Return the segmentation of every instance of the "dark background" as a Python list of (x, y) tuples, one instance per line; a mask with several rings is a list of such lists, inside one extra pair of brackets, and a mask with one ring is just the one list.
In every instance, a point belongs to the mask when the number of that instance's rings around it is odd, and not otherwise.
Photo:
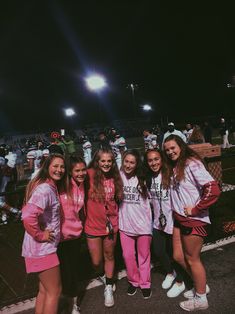
[[(180, 7), (179, 2), (176, 6), (161, 7), (157, 1), (50, 1), (1, 1), (0, 13), (0, 132), (9, 131), (41, 130), (64, 127), (71, 122), (75, 128), (91, 122), (105, 122), (119, 118), (139, 117), (144, 114), (139, 107), (145, 103), (151, 104), (154, 110), (151, 114), (152, 119), (167, 118), (174, 121), (193, 121), (202, 116), (224, 117), (229, 118), (235, 116), (235, 88), (227, 88), (227, 83), (232, 83), (232, 77), (235, 72), (235, 38), (234, 6), (227, 4), (222, 7), (209, 4), (196, 7), (192, 3), (187, 7)], [(108, 86), (100, 93), (93, 93), (87, 90), (83, 79), (91, 72), (99, 72), (106, 78)], [(65, 118), (63, 109), (68, 107), (73, 107), (77, 115), (71, 119)], [(131, 90), (126, 87), (131, 83), (139, 84), (135, 94), (135, 105), (133, 102)]]

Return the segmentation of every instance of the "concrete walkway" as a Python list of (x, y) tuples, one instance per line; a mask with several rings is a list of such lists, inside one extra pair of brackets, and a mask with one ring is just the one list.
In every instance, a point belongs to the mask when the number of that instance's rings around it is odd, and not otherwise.
[[(117, 283), (117, 290), (115, 293), (115, 306), (109, 309), (104, 307), (103, 290), (103, 286), (101, 286), (87, 290), (81, 304), (81, 313), (88, 314), (99, 314), (103, 313), (122, 314), (131, 314), (135, 313), (146, 314), (158, 313), (162, 314), (183, 313), (187, 313), (180, 309), (178, 305), (180, 301), (184, 300), (183, 295), (173, 299), (167, 298), (166, 293), (161, 287), (161, 283), (164, 277), (161, 273), (152, 271), (152, 287), (153, 293), (151, 298), (147, 300), (144, 300), (140, 291), (137, 291), (136, 295), (132, 296), (128, 296), (126, 292), (128, 285), (126, 278), (121, 279)], [(208, 297), (210, 308), (202, 313), (208, 314), (206, 313), (230, 314), (235, 313), (235, 243), (231, 243), (220, 247), (215, 246), (212, 250), (208, 250), (201, 254), (206, 267), (208, 280), (211, 291)], [(34, 314), (33, 309), (17, 313), (25, 314)]]

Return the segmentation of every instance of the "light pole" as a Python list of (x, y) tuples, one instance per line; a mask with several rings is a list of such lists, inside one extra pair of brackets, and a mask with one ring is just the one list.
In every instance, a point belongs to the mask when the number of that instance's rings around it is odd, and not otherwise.
[(127, 88), (131, 90), (132, 98), (132, 100), (135, 106), (135, 93), (138, 88), (138, 85), (133, 83), (131, 83), (127, 85)]

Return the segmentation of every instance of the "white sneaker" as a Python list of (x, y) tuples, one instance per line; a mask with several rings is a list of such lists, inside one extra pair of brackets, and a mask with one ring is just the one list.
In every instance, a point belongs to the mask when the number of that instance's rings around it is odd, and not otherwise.
[[(193, 288), (190, 290), (186, 291), (183, 295), (185, 298), (190, 299), (194, 298), (195, 294), (195, 289)], [(209, 294), (210, 293), (210, 289), (208, 285), (206, 285), (206, 294)]]
[(102, 276), (98, 276), (98, 280), (103, 284), (105, 285), (106, 281), (106, 277), (105, 274)]
[[(104, 275), (102, 276), (98, 276), (98, 280), (103, 284), (105, 285), (106, 283), (106, 276)], [(116, 285), (115, 282), (112, 286), (113, 290), (114, 293), (116, 290)]]
[(176, 276), (175, 272), (172, 273), (174, 274), (167, 274), (163, 282), (162, 283), (162, 288), (165, 289), (166, 289), (170, 288)]
[(167, 293), (167, 295), (169, 298), (173, 298), (179, 296), (185, 289), (185, 285), (183, 281), (181, 284), (175, 283), (174, 284), (171, 288)]
[(112, 307), (114, 305), (113, 290), (112, 285), (106, 285), (105, 288), (104, 292), (104, 296), (105, 300), (104, 303), (106, 307)]
[(180, 304), (179, 304), (181, 308), (187, 311), (194, 311), (201, 310), (205, 310), (209, 307), (208, 302), (206, 298), (203, 299), (196, 297), (193, 298), (186, 301), (180, 302)]
[(71, 313), (72, 314), (80, 314), (80, 310), (79, 306), (78, 306), (75, 304), (74, 303), (73, 309)]

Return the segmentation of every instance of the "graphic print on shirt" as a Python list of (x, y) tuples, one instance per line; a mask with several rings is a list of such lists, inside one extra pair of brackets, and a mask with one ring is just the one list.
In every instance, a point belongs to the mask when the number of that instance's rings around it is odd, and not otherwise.
[(166, 189), (162, 189), (161, 185), (163, 185), (159, 182), (157, 182), (153, 181), (151, 185), (150, 194), (151, 194), (151, 198), (156, 200), (167, 201), (169, 200), (169, 191)]
[(130, 204), (139, 204), (140, 202), (140, 193), (138, 189), (138, 187), (136, 187), (124, 185), (123, 190), (124, 194), (123, 197), (123, 201)]

